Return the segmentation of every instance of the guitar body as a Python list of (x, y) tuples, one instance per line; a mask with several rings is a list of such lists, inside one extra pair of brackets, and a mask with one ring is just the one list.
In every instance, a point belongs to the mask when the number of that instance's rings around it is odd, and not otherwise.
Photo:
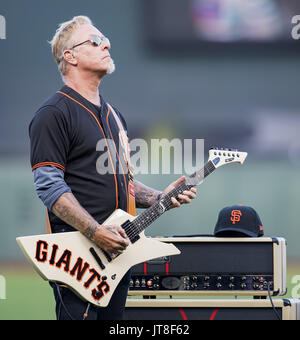
[[(99, 307), (107, 307), (112, 295), (120, 281), (130, 268), (135, 265), (156, 258), (180, 254), (180, 251), (172, 244), (165, 243), (146, 237), (142, 231), (139, 235), (141, 237), (135, 242), (130, 244), (122, 254), (113, 259), (109, 259), (103, 251), (79, 232), (61, 233), (21, 237), (17, 238), (17, 242), (27, 258), (33, 265), (36, 270), (43, 279), (50, 281), (54, 281), (65, 284), (83, 299)], [(118, 209), (102, 224), (107, 225), (120, 225), (127, 221), (133, 221), (135, 217), (119, 209)]]

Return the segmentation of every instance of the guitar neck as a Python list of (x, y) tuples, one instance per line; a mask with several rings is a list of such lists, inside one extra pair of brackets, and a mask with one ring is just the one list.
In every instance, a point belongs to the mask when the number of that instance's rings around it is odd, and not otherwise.
[(202, 169), (196, 172), (188, 178), (182, 183), (160, 199), (142, 213), (134, 220), (130, 224), (130, 237), (131, 241), (133, 240), (143, 231), (149, 226), (173, 205), (171, 198), (173, 197), (177, 198), (183, 191), (188, 190), (200, 183), (201, 181), (215, 170), (214, 164), (209, 160)]

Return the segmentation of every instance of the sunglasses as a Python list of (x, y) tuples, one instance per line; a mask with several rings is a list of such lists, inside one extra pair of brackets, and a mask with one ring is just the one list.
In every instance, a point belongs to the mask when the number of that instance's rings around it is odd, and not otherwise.
[(97, 47), (101, 45), (102, 43), (109, 44), (110, 46), (110, 42), (108, 38), (104, 36), (101, 37), (97, 35), (91, 35), (88, 40), (85, 41), (75, 45), (70, 49), (74, 49), (74, 48), (84, 44), (88, 42), (90, 42), (93, 46)]

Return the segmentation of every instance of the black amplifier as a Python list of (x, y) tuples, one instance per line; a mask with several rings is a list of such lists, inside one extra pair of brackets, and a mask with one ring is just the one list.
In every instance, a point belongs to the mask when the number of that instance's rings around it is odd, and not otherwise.
[(173, 243), (181, 251), (180, 255), (160, 258), (142, 263), (133, 267), (132, 277), (129, 290), (129, 295), (246, 295), (254, 296), (279, 295), (286, 295), (286, 241), (282, 238), (225, 238), (203, 237), (174, 237), (170, 238), (155, 238), (160, 241)]
[(126, 304), (125, 315), (125, 320), (300, 320), (300, 300), (284, 299), (275, 298), (272, 305), (268, 299), (264, 300), (246, 299), (200, 299), (196, 300), (190, 299), (157, 299), (153, 300), (133, 299), (128, 299)]

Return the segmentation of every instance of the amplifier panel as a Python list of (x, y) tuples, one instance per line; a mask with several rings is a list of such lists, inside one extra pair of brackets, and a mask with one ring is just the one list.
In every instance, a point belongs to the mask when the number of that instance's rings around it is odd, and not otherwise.
[(216, 299), (212, 300), (205, 299), (201, 300), (177, 299), (158, 299), (152, 300), (128, 299), (126, 304), (125, 315), (125, 320), (278, 320), (279, 317), (282, 320), (300, 320), (299, 308), (300, 300), (280, 299), (273, 299), (273, 303), (276, 311), (276, 314), (269, 300), (233, 299), (220, 300)]
[(184, 294), (195, 295), (268, 295), (268, 289), (272, 295), (284, 295), (286, 291), (286, 241), (281, 238), (233, 238), (188, 237), (184, 238), (157, 238), (163, 242), (171, 242), (181, 251), (180, 255), (152, 260), (133, 267), (132, 278), (130, 284), (129, 295), (180, 295)]

